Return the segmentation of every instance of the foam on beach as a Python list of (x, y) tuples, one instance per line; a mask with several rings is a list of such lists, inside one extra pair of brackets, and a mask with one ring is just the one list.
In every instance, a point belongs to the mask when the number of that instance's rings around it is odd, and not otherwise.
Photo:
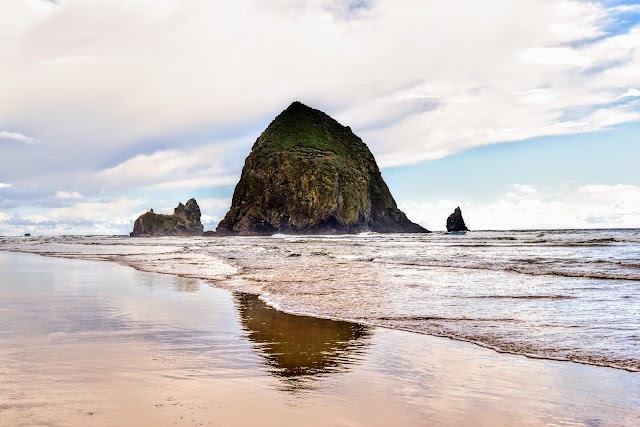
[(286, 312), (352, 321), (469, 341), (500, 351), (537, 357), (596, 364), (632, 370), (640, 370), (640, 340), (637, 336), (640, 298), (640, 266), (636, 258), (640, 247), (640, 232), (636, 230), (471, 232), (464, 236), (452, 236), (441, 233), (412, 235), (294, 236), (198, 238), (51, 237), (24, 239), (2, 238), (0, 249), (30, 252), (51, 256), (114, 261), (140, 270), (203, 279), (219, 287), (261, 295), (268, 304)]

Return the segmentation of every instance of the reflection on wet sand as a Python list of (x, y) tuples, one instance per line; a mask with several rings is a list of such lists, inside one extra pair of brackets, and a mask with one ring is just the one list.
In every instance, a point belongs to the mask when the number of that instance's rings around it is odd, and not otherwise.
[(200, 280), (196, 279), (176, 276), (173, 281), (173, 286), (175, 291), (180, 292), (194, 293), (199, 290), (199, 286)]
[(343, 371), (359, 361), (369, 343), (370, 329), (366, 326), (360, 324), (293, 315), (278, 311), (266, 304), (255, 295), (242, 293), (236, 293), (234, 297), (240, 316), (242, 326), (246, 333), (246, 337), (254, 343), (257, 351), (264, 358), (270, 374), (289, 380), (309, 379), (324, 374)]
[[(237, 294), (165, 275), (144, 273), (113, 264), (51, 258), (0, 252), (0, 427), (39, 426), (145, 426), (164, 427), (204, 425), (285, 427), (366, 426), (373, 427), (406, 426), (560, 426), (640, 426), (640, 379), (637, 374), (612, 369), (504, 355), (466, 343), (398, 331), (277, 313), (254, 296)], [(197, 285), (196, 293), (184, 292)]]
[[(179, 276), (169, 276), (171, 279), (173, 289), (178, 292), (191, 293), (199, 292), (200, 287), (200, 280), (197, 279)], [(159, 288), (160, 289), (167, 287), (167, 277), (151, 275), (139, 272), (137, 274), (138, 281), (135, 282), (140, 286), (151, 289)]]

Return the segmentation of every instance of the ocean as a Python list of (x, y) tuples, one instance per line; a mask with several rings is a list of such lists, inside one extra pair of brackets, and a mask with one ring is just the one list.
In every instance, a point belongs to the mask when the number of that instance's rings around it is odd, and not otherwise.
[(202, 279), (217, 287), (259, 295), (264, 302), (283, 311), (439, 336), (470, 342), (499, 351), (532, 357), (599, 365), (640, 372), (640, 229), (615, 230), (472, 231), (463, 236), (442, 233), (399, 235), (366, 234), (343, 236), (200, 237), (129, 238), (124, 236), (0, 237), (0, 250), (36, 253), (49, 256), (112, 261), (142, 270)]

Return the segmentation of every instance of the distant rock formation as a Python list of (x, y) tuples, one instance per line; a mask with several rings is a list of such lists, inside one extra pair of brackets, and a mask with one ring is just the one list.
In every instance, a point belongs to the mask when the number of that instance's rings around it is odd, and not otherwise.
[(203, 231), (203, 226), (201, 223), (201, 212), (196, 200), (192, 198), (184, 205), (180, 202), (174, 210), (173, 215), (155, 214), (152, 209), (139, 217), (135, 222), (133, 230), (130, 234), (131, 237), (145, 236), (202, 235)]
[(464, 231), (468, 231), (468, 228), (466, 226), (459, 207), (457, 207), (452, 214), (448, 217), (446, 227), (447, 225), (447, 231), (450, 232)]
[(258, 138), (245, 162), (240, 179), (235, 189), (231, 208), (216, 229), (219, 234), (264, 235), (277, 233), (312, 234), (356, 233), (369, 231), (387, 233), (423, 233), (429, 231), (412, 222), (398, 208), (380, 172), (372, 154), (359, 137), (324, 113), (295, 101), (276, 118)]

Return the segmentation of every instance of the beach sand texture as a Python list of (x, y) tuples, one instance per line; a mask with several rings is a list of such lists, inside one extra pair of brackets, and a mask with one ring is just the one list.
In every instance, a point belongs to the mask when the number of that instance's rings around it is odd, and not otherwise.
[(210, 425), (217, 426), (294, 425), (319, 426), (518, 425), (640, 425), (640, 378), (638, 374), (614, 369), (506, 355), (462, 342), (408, 332), (287, 314), (269, 307), (256, 296), (214, 288), (196, 279), (142, 272), (112, 263), (48, 258), (35, 255), (0, 252), (0, 407), (0, 426), (175, 426)]

